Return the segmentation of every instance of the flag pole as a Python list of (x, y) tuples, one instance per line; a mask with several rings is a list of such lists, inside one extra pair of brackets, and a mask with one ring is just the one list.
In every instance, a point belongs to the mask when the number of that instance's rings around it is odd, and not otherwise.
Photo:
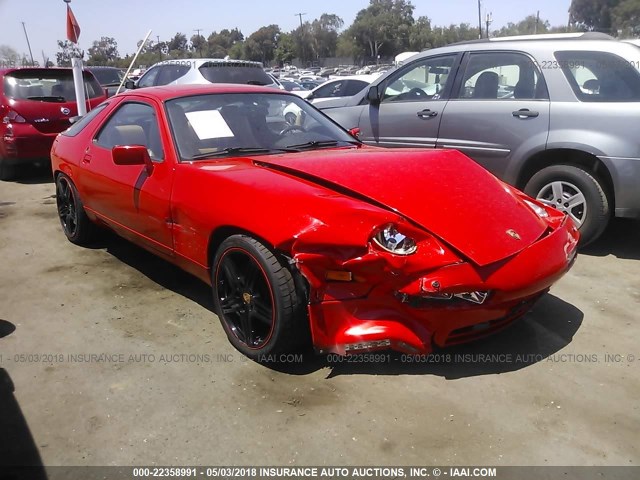
[[(86, 115), (87, 111), (86, 105), (83, 74), (83, 63), (81, 57), (73, 56), (72, 59), (72, 68), (77, 109), (78, 116)], [(77, 46), (80, 33), (80, 28), (70, 7), (71, 0), (63, 0), (67, 5), (67, 39)]]
[(149, 30), (133, 58), (124, 76), (123, 77), (119, 86), (115, 93), (115, 95), (119, 93), (131, 70), (137, 58), (141, 51), (144, 47), (148, 39), (152, 32), (152, 30)]

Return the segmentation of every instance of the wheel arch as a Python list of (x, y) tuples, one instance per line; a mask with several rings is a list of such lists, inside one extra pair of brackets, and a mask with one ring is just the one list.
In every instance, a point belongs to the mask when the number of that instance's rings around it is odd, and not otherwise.
[(557, 148), (559, 149), (545, 150), (537, 153), (533, 155), (525, 162), (520, 170), (516, 183), (516, 187), (523, 191), (528, 181), (537, 173), (544, 168), (556, 165), (568, 165), (585, 169), (596, 178), (600, 182), (611, 205), (614, 207), (615, 193), (615, 189), (613, 179), (608, 168), (596, 155), (581, 150)]
[[(233, 235), (245, 235), (253, 238), (272, 250), (275, 255), (281, 259), (292, 275), (295, 283), (300, 293), (304, 293), (308, 302), (310, 287), (308, 280), (291, 260), (291, 254), (277, 248), (273, 243), (268, 241), (263, 237), (249, 230), (233, 225), (226, 225), (217, 227), (210, 235), (207, 250), (207, 266), (212, 273), (214, 268), (213, 261), (217, 251), (225, 239)], [(211, 277), (214, 274), (210, 273)]]

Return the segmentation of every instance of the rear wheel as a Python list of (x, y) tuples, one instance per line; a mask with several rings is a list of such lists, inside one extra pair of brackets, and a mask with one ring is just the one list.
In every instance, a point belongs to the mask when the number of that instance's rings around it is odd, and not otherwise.
[(568, 165), (557, 165), (542, 169), (533, 176), (525, 187), (525, 192), (540, 201), (569, 215), (579, 228), (581, 235), (580, 245), (584, 246), (596, 240), (604, 231), (609, 221), (611, 214), (607, 196), (600, 182), (592, 174), (580, 167)]
[(4, 181), (11, 180), (15, 178), (17, 169), (15, 165), (9, 165), (6, 160), (0, 157), (0, 180)]
[(250, 358), (258, 361), (273, 360), (273, 355), (297, 350), (308, 342), (309, 337), (303, 295), (297, 289), (292, 273), (274, 253), (254, 238), (244, 235), (233, 235), (225, 240), (218, 249), (213, 262), (212, 281), (215, 307), (227, 336), (235, 348)]
[(87, 216), (76, 188), (70, 178), (63, 174), (59, 174), (56, 180), (56, 200), (58, 213), (62, 228), (68, 240), (77, 245), (88, 245), (96, 238), (99, 227), (92, 222)]

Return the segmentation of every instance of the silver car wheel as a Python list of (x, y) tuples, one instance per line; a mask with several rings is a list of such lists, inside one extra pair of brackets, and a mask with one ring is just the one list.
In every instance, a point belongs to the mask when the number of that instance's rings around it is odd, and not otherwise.
[(569, 215), (574, 221), (579, 228), (585, 220), (587, 215), (587, 204), (584, 194), (574, 185), (568, 182), (562, 181), (555, 181), (544, 186), (538, 193), (536, 198), (540, 201)]

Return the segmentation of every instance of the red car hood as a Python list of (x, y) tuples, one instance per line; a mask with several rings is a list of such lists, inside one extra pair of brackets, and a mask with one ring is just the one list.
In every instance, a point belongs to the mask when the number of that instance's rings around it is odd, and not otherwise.
[(486, 265), (512, 256), (536, 241), (546, 230), (547, 224), (528, 208), (505, 184), (460, 152), (451, 150), (438, 150), (430, 151), (410, 149), (393, 150), (369, 148), (336, 150), (319, 150), (292, 155), (255, 157), (256, 163), (332, 187), (351, 191), (388, 207), (434, 234), (478, 265)]

